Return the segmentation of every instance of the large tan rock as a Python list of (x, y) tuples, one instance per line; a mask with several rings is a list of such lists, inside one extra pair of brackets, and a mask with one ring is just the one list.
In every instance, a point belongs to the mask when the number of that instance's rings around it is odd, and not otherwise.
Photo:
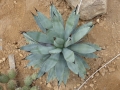
[[(82, 2), (80, 10), (80, 16), (81, 14), (80, 18), (83, 20), (88, 20), (93, 18), (99, 15), (104, 14), (107, 12), (107, 0), (82, 0)], [(66, 0), (67, 2), (70, 6), (70, 7), (74, 8), (79, 4), (80, 0)]]

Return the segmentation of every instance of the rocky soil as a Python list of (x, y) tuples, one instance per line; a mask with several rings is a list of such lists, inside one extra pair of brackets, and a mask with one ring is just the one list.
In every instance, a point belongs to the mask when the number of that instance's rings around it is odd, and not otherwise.
[[(28, 62), (27, 60), (21, 60), (26, 57), (27, 53), (16, 48), (20, 47), (26, 44), (25, 40), (21, 34), (20, 35), (20, 31), (39, 30), (40, 30), (36, 24), (31, 14), (32, 11), (36, 15), (34, 7), (44, 14), (49, 17), (49, 8), (50, 0), (0, 0), (0, 38), (2, 38), (2, 50), (0, 50), (0, 71), (4, 73), (6, 73), (9, 68), (8, 59), (8, 55), (10, 54), (14, 54), (15, 56), (16, 68), (18, 72), (17, 80), (19, 81), (19, 85), (22, 86), (23, 84), (23, 78), (28, 75), (38, 71), (39, 70), (35, 70), (31, 67), (29, 68), (25, 68), (25, 67)], [(87, 74), (86, 79), (94, 72), (103, 65), (119, 53), (120, 53), (120, 15), (120, 1), (118, 0), (109, 0), (108, 3), (108, 11), (106, 15), (102, 15), (94, 18), (93, 20), (98, 22), (90, 33), (87, 35), (86, 40), (93, 43), (100, 45), (104, 50), (102, 50), (99, 52), (96, 54), (100, 57), (96, 59), (87, 59), (88, 64), (90, 65), (91, 69), (87, 71)], [(83, 86), (81, 90), (120, 90), (120, 57), (117, 58), (117, 59), (107, 66), (101, 70), (91, 79)], [(41, 90), (74, 90), (78, 88), (84, 81), (85, 80), (82, 80), (76, 75), (71, 72), (71, 74), (67, 84), (66, 87), (62, 84), (58, 89), (57, 85), (57, 81), (52, 81), (50, 84), (49, 82), (46, 86), (46, 75), (36, 81), (35, 84), (41, 87)], [(68, 5), (64, 0), (52, 0), (55, 5), (59, 10), (62, 14), (65, 21), (71, 11), (71, 9)], [(82, 24), (88, 21), (84, 21), (80, 20), (80, 24)]]

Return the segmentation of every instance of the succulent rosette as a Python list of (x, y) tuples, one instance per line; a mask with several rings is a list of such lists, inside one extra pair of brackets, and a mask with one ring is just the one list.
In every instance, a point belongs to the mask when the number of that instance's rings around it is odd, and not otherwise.
[(66, 25), (64, 25), (64, 22), (61, 15), (54, 5), (51, 5), (50, 8), (50, 19), (49, 19), (40, 12), (36, 10), (37, 14), (37, 15), (32, 14), (36, 22), (42, 31), (33, 31), (23, 32), (23, 34), (26, 39), (28, 43), (28, 45), (21, 47), (21, 49), (31, 53), (25, 58), (30, 61), (29, 62), (27, 66), (32, 66), (35, 68), (40, 68), (40, 70), (38, 73), (38, 77), (40, 77), (44, 75), (46, 73), (48, 73), (47, 82), (47, 83), (56, 78), (57, 79), (59, 84), (61, 84), (61, 82), (65, 82), (63, 83), (66, 84), (69, 77), (70, 71), (71, 71), (76, 74), (78, 74), (81, 78), (85, 78), (86, 73), (86, 69), (88, 69), (90, 68), (84, 59), (84, 57), (92, 58), (96, 58), (97, 56), (93, 53), (97, 51), (102, 49), (98, 46), (94, 44), (82, 42), (81, 39), (93, 28), (94, 24), (91, 22), (81, 25), (83, 26), (78, 26), (78, 23), (80, 15), (77, 12), (76, 14), (77, 8), (74, 10), (72, 12), (69, 16), (66, 22)]

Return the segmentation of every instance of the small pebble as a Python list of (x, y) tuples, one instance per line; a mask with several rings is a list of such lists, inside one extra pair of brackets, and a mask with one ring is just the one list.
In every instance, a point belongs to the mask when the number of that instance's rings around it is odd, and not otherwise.
[(43, 82), (40, 82), (41, 85)]
[(23, 54), (20, 53), (19, 56), (22, 57), (23, 57)]
[(7, 58), (2, 58), (3, 61), (7, 60), (5, 59)]
[(76, 86), (73, 88), (76, 89)]
[(84, 88), (86, 89), (87, 87), (85, 84)]
[(31, 66), (29, 67), (27, 68), (31, 70), (32, 70), (32, 66)]
[(17, 50), (20, 52), (20, 49)]
[(93, 89), (94, 84), (90, 84), (90, 88), (91, 86)]
[(81, 86), (79, 85), (81, 84), (77, 84), (77, 87)]
[(95, 79), (93, 82), (96, 83)]
[(17, 1), (14, 1), (14, 4), (17, 4)]
[(96, 22), (99, 23), (100, 23), (100, 19), (97, 19)]
[(90, 75), (89, 71), (88, 73), (87, 71), (87, 75)]
[(103, 46), (102, 49), (105, 50), (106, 48), (106, 46)]
[(49, 84), (48, 82), (47, 87), (51, 88), (52, 87), (50, 83)]

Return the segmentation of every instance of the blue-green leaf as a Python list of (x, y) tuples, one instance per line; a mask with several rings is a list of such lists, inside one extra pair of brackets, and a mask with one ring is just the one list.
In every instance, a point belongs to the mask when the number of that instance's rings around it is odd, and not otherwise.
[(64, 84), (66, 84), (69, 77), (69, 68), (66, 66), (64, 69), (63, 80)]
[(75, 33), (70, 36), (72, 37), (69, 37), (65, 43), (65, 47), (67, 47), (77, 42), (82, 38), (92, 29), (93, 25), (93, 23), (91, 26), (87, 26), (83, 25), (86, 27), (82, 27), (84, 26), (78, 28), (75, 32)]
[(101, 50), (101, 46), (100, 48), (98, 45), (90, 43), (84, 43), (87, 44), (93, 47), (97, 50)]
[(86, 44), (75, 44), (69, 47), (69, 48), (74, 51), (78, 53), (86, 54), (95, 52), (97, 50), (92, 47)]
[(35, 58), (39, 58), (43, 56), (44, 55), (35, 54), (31, 54), (29, 55), (24, 59), (29, 60), (31, 61), (37, 59)]
[(82, 29), (86, 27), (93, 27), (93, 25), (94, 27), (93, 22), (89, 22), (87, 23), (86, 23), (80, 26), (73, 31), (72, 34), (76, 33), (78, 29)]
[(53, 54), (54, 53), (59, 53), (63, 50), (59, 48), (55, 48), (57, 49), (50, 50), (49, 53)]
[(28, 45), (20, 47), (21, 50), (30, 51), (38, 46), (38, 44), (28, 44)]
[(61, 38), (59, 36), (55, 31), (56, 30), (50, 30), (46, 32), (48, 33), (47, 34), (49, 38), (52, 42), (54, 42), (54, 38), (57, 37)]
[(76, 74), (80, 73), (79, 72), (79, 69), (77, 64), (75, 62), (75, 64), (71, 62), (67, 62), (68, 68), (73, 72)]
[(46, 59), (51, 55), (47, 55), (35, 54), (31, 54), (25, 58), (30, 61), (27, 66), (35, 66), (39, 64), (39, 68), (43, 63), (44, 61), (45, 63)]
[(47, 82), (48, 83), (55, 78), (56, 78), (55, 73), (55, 68), (53, 68), (51, 69), (50, 70), (48, 73)]
[(44, 69), (40, 69), (38, 73), (38, 78), (44, 75), (45, 74), (45, 70)]
[(37, 15), (34, 15), (34, 18), (36, 22), (40, 28), (44, 33), (48, 30), (52, 28), (52, 24), (50, 20), (45, 16), (41, 13), (39, 12), (36, 13), (39, 15), (35, 16)]
[(64, 44), (64, 40), (60, 38), (55, 38), (54, 43), (55, 46), (59, 48), (62, 48)]
[(38, 60), (35, 59), (33, 62), (33, 60), (28, 63), (27, 66), (27, 67), (34, 66), (38, 64), (40, 60), (36, 59)]
[(65, 69), (66, 61), (64, 59), (63, 55), (60, 55), (60, 56), (59, 60), (55, 66), (55, 70), (56, 76), (59, 81), (62, 81), (63, 79), (64, 67)]
[(57, 36), (63, 39), (64, 37), (64, 27), (61, 23), (59, 19), (55, 14), (53, 17), (52, 23), (53, 25), (53, 30), (59, 35)]
[(41, 68), (42, 64), (50, 57), (49, 53), (48, 55), (44, 55), (44, 56), (35, 66), (34, 64), (34, 69)]
[(86, 54), (78, 54), (81, 56), (87, 58), (97, 58), (99, 57), (95, 54), (93, 53), (90, 53)]
[(70, 35), (76, 27), (78, 23), (79, 19), (79, 15), (80, 16), (78, 13), (77, 15), (75, 11), (77, 10), (75, 10), (69, 15), (69, 19), (68, 17), (65, 28), (65, 40), (67, 40)]
[(33, 53), (42, 54), (49, 54), (49, 50), (50, 51), (52, 50), (56, 48), (53, 46), (48, 46), (40, 45), (40, 43), (37, 47), (30, 51)]
[(54, 5), (52, 4), (50, 8), (50, 11), (51, 19), (55, 18), (54, 17), (54, 13), (56, 16), (63, 26), (64, 26), (64, 23), (61, 15)]
[(70, 62), (74, 62), (75, 59), (74, 52), (67, 48), (64, 48), (62, 52), (64, 57), (66, 61)]
[(38, 75), (39, 78), (42, 74), (43, 76), (43, 73), (47, 72), (52, 68), (55, 66), (59, 59), (59, 54), (54, 54), (52, 55), (45, 61), (41, 67), (40, 71)]
[(80, 57), (79, 56), (79, 61), (80, 59), (86, 69), (90, 69), (90, 68), (86, 61), (84, 60)]
[(83, 62), (82, 62), (80, 57), (76, 56), (75, 59), (76, 57), (75, 62), (77, 65), (79, 69), (79, 76), (84, 79), (85, 78), (86, 70), (84, 66)]
[(47, 35), (41, 32), (33, 31), (28, 31), (30, 32), (23, 33), (25, 37), (28, 36), (31, 40), (32, 41), (36, 42), (47, 43), (52, 44), (52, 43)]
[(23, 33), (24, 36), (26, 40), (29, 44), (34, 44), (39, 43), (35, 41), (35, 40), (25, 33)]

